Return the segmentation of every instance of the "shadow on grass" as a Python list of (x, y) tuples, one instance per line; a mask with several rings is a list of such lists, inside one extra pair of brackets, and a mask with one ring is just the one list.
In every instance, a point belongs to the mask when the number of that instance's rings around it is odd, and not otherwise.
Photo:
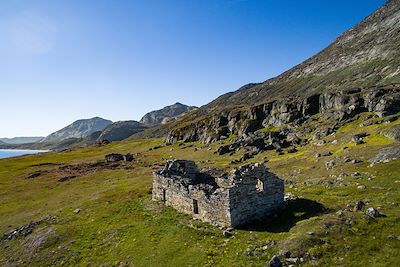
[(269, 215), (264, 218), (239, 227), (239, 229), (243, 230), (265, 232), (272, 232), (276, 233), (283, 232), (287, 232), (300, 221), (329, 212), (329, 209), (325, 208), (322, 204), (312, 200), (301, 198), (290, 200), (285, 202), (285, 207), (278, 211), (273, 215)]

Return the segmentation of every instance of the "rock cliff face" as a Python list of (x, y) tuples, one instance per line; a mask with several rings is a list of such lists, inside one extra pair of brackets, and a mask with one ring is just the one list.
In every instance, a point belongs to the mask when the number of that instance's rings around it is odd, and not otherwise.
[(167, 142), (186, 141), (195, 141), (199, 140), (208, 143), (219, 140), (233, 134), (237, 135), (244, 138), (260, 130), (266, 130), (276, 128), (285, 128), (285, 133), (280, 134), (305, 135), (311, 132), (317, 130), (317, 126), (313, 127), (309, 126), (306, 132), (300, 132), (299, 127), (302, 123), (316, 121), (322, 118), (325, 122), (330, 123), (331, 127), (320, 126), (322, 131), (321, 135), (327, 135), (346, 122), (362, 112), (372, 112), (378, 117), (383, 117), (400, 112), (400, 84), (391, 84), (389, 85), (376, 87), (341, 90), (335, 92), (316, 94), (304, 98), (300, 97), (292, 97), (280, 100), (277, 100), (254, 106), (247, 109), (236, 109), (205, 117), (204, 119), (198, 121), (173, 130), (167, 135)]
[(97, 117), (89, 119), (78, 120), (60, 130), (53, 133), (46, 137), (39, 142), (43, 143), (45, 142), (49, 143), (54, 142), (59, 142), (71, 138), (82, 138), (86, 137), (95, 132), (101, 131), (113, 122), (108, 120)]
[(106, 140), (111, 141), (120, 141), (125, 139), (136, 133), (137, 133), (146, 129), (146, 126), (136, 121), (119, 121), (111, 124), (106, 127), (102, 132), (98, 138), (98, 141)]
[(175, 103), (175, 104), (168, 106), (167, 106), (160, 110), (153, 111), (149, 113), (148, 113), (139, 121), (142, 123), (146, 125), (151, 126), (160, 124), (164, 124), (170, 121), (175, 119), (175, 118), (184, 114), (194, 109), (196, 109), (197, 108), (193, 106), (189, 106), (179, 103)]
[(376, 116), (383, 117), (400, 112), (400, 0), (391, 0), (357, 25), (337, 38), (332, 44), (314, 56), (277, 77), (261, 83), (255, 83), (246, 85), (234, 92), (228, 93), (182, 118), (179, 124), (176, 124), (167, 137), (167, 142), (200, 140), (204, 142), (212, 142), (226, 137), (231, 134), (236, 134), (240, 138), (245, 138), (258, 131), (269, 132), (273, 128), (284, 128), (284, 135), (304, 135), (304, 129), (300, 132), (301, 124), (306, 123), (312, 126), (312, 122), (322, 118), (325, 123), (332, 126), (319, 128), (308, 127), (307, 132), (318, 131), (321, 135), (328, 134), (338, 127), (362, 112), (373, 112)]

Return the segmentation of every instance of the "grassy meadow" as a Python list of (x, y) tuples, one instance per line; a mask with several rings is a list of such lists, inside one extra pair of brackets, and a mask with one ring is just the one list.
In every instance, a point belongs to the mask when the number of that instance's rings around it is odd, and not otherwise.
[[(316, 141), (298, 148), (298, 152), (279, 155), (274, 151), (266, 151), (245, 162), (265, 162), (271, 171), (287, 181), (285, 191), (301, 198), (292, 202), (274, 218), (269, 218), (235, 230), (232, 238), (223, 237), (222, 229), (193, 219), (151, 200), (152, 171), (161, 168), (167, 158), (192, 159), (201, 167), (216, 167), (228, 170), (239, 165), (229, 163), (242, 157), (244, 150), (231, 155), (218, 156), (215, 152), (221, 144), (228, 143), (229, 139), (206, 146), (200, 143), (179, 143), (166, 146), (162, 139), (131, 140), (61, 152), (53, 152), (0, 160), (0, 235), (16, 228), (41, 220), (28, 235), (0, 241), (0, 266), (266, 266), (271, 257), (290, 250), (294, 258), (298, 254), (299, 261), (293, 266), (397, 266), (400, 258), (400, 241), (391, 236), (400, 236), (400, 159), (371, 166), (369, 161), (383, 147), (400, 147), (400, 145), (382, 134), (387, 129), (400, 121), (361, 127), (362, 119), (345, 125), (334, 134), (324, 138), (325, 145), (318, 145)], [(134, 161), (109, 168), (90, 168), (85, 165), (104, 160), (106, 153), (129, 153), (134, 154)], [(375, 207), (387, 216), (368, 220), (364, 214), (367, 207)], [(364, 145), (355, 145), (350, 137), (357, 132), (368, 132)], [(361, 211), (353, 211), (353, 207), (361, 199), (367, 206)], [(67, 165), (76, 166), (85, 166), (80, 170), (69, 171), (61, 168)], [(314, 155), (329, 150), (333, 155), (318, 158)], [(335, 160), (335, 167), (327, 170), (325, 162)], [(74, 177), (62, 183), (59, 179), (72, 173)], [(343, 162), (345, 157), (356, 159), (361, 163)], [(40, 176), (28, 178), (30, 174), (40, 171)]]

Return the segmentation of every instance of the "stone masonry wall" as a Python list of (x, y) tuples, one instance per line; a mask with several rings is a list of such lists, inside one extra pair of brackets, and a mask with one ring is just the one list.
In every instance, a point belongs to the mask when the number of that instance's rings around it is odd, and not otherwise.
[(179, 211), (191, 215), (195, 218), (221, 226), (226, 227), (236, 227), (269, 214), (283, 205), (284, 187), (283, 181), (270, 172), (261, 164), (250, 164), (233, 170), (230, 176), (216, 179), (201, 173), (188, 172), (185, 168), (186, 165), (190, 170), (194, 170), (194, 163), (190, 161), (169, 161), (163, 170), (154, 174), (153, 183), (153, 200), (159, 201), (168, 206), (172, 206)]
[(263, 166), (255, 164), (257, 165), (246, 166), (245, 170), (240, 171), (243, 167), (239, 169), (239, 173), (235, 174), (241, 179), (236, 183), (234, 187), (230, 188), (230, 202), (231, 224), (233, 227), (244, 224), (252, 220), (259, 219), (282, 207), (284, 203), (284, 181), (273, 174), (268, 172)]
[[(229, 209), (229, 199), (227, 190), (223, 188), (217, 188), (215, 191), (208, 195), (202, 189), (200, 185), (190, 185), (186, 187), (176, 181), (179, 177), (168, 178), (158, 174), (155, 174), (153, 180), (153, 200), (162, 201), (165, 205), (173, 207), (180, 212), (192, 215), (195, 218), (214, 224), (227, 227), (231, 225)], [(194, 204), (193, 200), (197, 200), (198, 214), (194, 214)], [(165, 193), (165, 200), (164, 197), (164, 191)]]

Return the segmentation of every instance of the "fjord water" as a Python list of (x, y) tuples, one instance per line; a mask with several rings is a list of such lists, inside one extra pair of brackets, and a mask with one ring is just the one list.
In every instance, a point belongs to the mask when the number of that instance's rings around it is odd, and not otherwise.
[(30, 154), (35, 154), (39, 153), (48, 152), (48, 150), (28, 150), (10, 149), (0, 149), (0, 159), (3, 158), (15, 157), (18, 156)]

